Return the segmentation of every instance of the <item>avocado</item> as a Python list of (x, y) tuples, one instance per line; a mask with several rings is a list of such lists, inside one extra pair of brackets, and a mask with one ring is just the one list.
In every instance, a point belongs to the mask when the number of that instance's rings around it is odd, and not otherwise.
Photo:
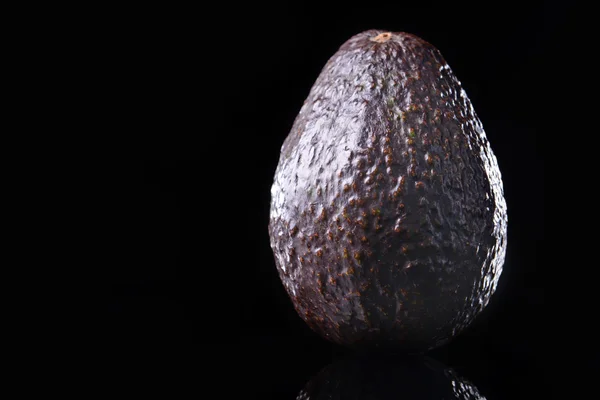
[(466, 400), (484, 399), (477, 388), (469, 381), (459, 376), (455, 371), (430, 357), (388, 358), (372, 358), (352, 357), (334, 362), (323, 369), (315, 376), (310, 379), (296, 397), (297, 400), (316, 400), (337, 399), (352, 400), (375, 399), (381, 400), (402, 398), (406, 400), (414, 399)]
[(443, 344), (467, 327), (488, 303), (497, 286), (504, 262), (507, 240), (507, 213), (499, 167), (482, 126), (466, 93), (439, 51), (425, 40), (411, 34), (369, 30), (350, 37), (328, 61), (318, 77), (282, 145), (271, 189), (269, 238), (279, 276), (298, 314), (314, 331), (334, 343), (361, 348), (391, 348), (422, 352)]

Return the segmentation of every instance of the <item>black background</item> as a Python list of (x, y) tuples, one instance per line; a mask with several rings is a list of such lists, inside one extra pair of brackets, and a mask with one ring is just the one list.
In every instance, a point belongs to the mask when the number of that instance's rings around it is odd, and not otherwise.
[(438, 47), (462, 83), (483, 124), (502, 171), (509, 218), (507, 259), (498, 290), (487, 309), (465, 333), (431, 355), (451, 367), (475, 384), (488, 399), (528, 398), (550, 384), (549, 372), (553, 356), (548, 356), (546, 341), (559, 342), (554, 319), (548, 318), (550, 290), (548, 263), (543, 260), (551, 248), (545, 211), (547, 166), (552, 162), (548, 145), (553, 126), (547, 114), (561, 112), (555, 107), (564, 85), (548, 85), (549, 80), (572, 75), (571, 64), (564, 61), (565, 34), (575, 25), (579, 10), (575, 3), (525, 2), (476, 5), (402, 1), (333, 7), (295, 5), (223, 5), (192, 12), (142, 8), (124, 16), (126, 29), (105, 64), (119, 83), (118, 107), (113, 110), (127, 121), (119, 126), (126, 134), (135, 133), (143, 155), (106, 161), (105, 204), (111, 232), (103, 237), (102, 246), (112, 254), (102, 271), (105, 278), (101, 300), (106, 318), (102, 340), (121, 349), (142, 348), (150, 354), (166, 351), (184, 358), (196, 370), (204, 365), (210, 372), (197, 373), (226, 383), (227, 390), (240, 390), (249, 398), (293, 399), (310, 377), (345, 351), (318, 338), (297, 316), (277, 276), (267, 232), (271, 183), (282, 143), (322, 66), (344, 41), (360, 31), (373, 28), (414, 33)]

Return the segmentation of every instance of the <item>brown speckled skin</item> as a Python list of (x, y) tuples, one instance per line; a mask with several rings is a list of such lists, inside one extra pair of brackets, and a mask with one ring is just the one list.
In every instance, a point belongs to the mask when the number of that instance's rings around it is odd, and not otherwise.
[(357, 34), (344, 43), (323, 68), (283, 144), (273, 183), (269, 233), (279, 275), (298, 313), (312, 329), (331, 341), (345, 345), (391, 346), (402, 349), (427, 350), (443, 343), (465, 328), (487, 304), (496, 287), (505, 257), (507, 217), (500, 172), (480, 121), (460, 84), (436, 48), (416, 36), (394, 32), (389, 40), (379, 43), (370, 40), (384, 31), (371, 30)]

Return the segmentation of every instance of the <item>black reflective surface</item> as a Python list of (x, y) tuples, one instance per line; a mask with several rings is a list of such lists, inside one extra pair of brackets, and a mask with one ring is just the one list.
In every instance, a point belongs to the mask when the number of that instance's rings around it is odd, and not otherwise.
[(485, 398), (473, 384), (464, 378), (460, 377), (454, 370), (429, 357), (399, 357), (395, 358), (385, 357), (354, 357), (341, 360), (329, 365), (307, 383), (297, 396), (297, 400), (316, 400), (345, 399), (350, 400), (369, 399), (388, 400), (401, 398), (408, 400), (416, 399), (447, 400), (473, 400)]
[[(410, 356), (402, 354), (355, 352), (326, 342), (316, 336), (263, 335), (239, 342), (234, 347), (228, 346), (227, 351), (235, 350), (230, 357), (223, 357), (223, 353), (216, 353), (220, 371), (229, 371), (236, 379), (237, 385), (229, 388), (243, 388), (250, 398), (263, 399), (409, 399), (476, 399), (480, 397), (488, 400), (505, 399), (537, 398), (547, 391), (557, 368), (551, 360), (558, 355), (545, 355), (542, 349), (525, 348), (517, 344), (485, 343), (472, 336), (467, 338), (460, 337), (449, 344), (427, 354)], [(560, 372), (562, 379), (566, 378), (564, 372)]]

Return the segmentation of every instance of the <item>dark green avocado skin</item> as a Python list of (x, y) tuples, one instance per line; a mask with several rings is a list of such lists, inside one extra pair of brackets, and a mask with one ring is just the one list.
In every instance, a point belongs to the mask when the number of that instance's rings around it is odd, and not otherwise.
[(353, 36), (329, 59), (312, 88), (283, 144), (272, 187), (269, 229), (270, 241), (279, 275), (300, 317), (315, 331), (332, 342), (357, 347), (371, 346), (423, 351), (439, 346), (468, 326), (487, 304), (496, 288), (505, 258), (507, 216), (500, 171), (482, 126), (464, 90), (438, 50), (426, 41), (408, 33), (392, 33), (388, 41), (373, 41), (385, 31), (369, 30)]

